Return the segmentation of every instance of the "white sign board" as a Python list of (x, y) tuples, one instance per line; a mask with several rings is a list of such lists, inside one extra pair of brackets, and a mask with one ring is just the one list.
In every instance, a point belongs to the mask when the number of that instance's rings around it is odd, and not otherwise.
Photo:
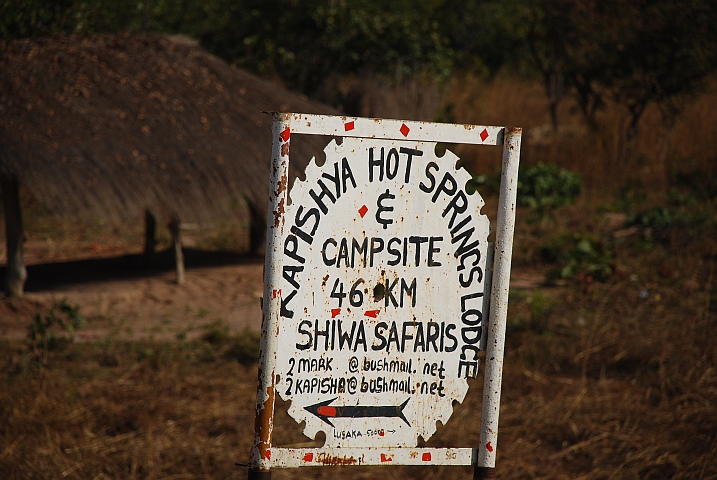
[[(476, 472), (490, 472), (495, 463), (500, 392), (521, 131), (517, 128), (475, 126), (300, 114), (275, 114), (265, 278), (255, 438), (250, 463), (249, 479), (269, 478), (271, 468), (325, 465), (476, 465)], [(495, 261), (488, 250), (489, 221), (481, 211), (484, 202), (478, 194), (468, 195), (465, 189), (470, 174), (456, 167), (457, 157), (449, 151), (437, 156), (436, 142), (503, 145), (503, 163), (497, 220)], [(436, 431), (436, 422), (448, 422), (454, 401), (462, 402), (468, 390), (467, 378), (475, 377), (487, 342), (479, 448), (417, 448), (418, 436), (427, 441)], [(307, 448), (273, 448), (273, 414), (276, 394), (290, 402), (289, 415), (305, 426), (304, 433), (313, 439), (320, 430), (327, 436), (324, 446)], [(287, 192), (291, 136), (297, 134), (343, 136), (328, 143), (320, 166), (312, 159), (304, 177)]]
[(340, 145), (332, 140), (325, 149), (326, 160), (320, 168), (313, 160), (306, 170), (306, 181), (297, 181), (290, 192), (291, 203), (286, 206), (280, 291), (281, 304), (276, 372), (278, 394), (292, 403), (288, 413), (298, 422), (306, 422), (304, 433), (312, 439), (320, 429), (326, 433), (326, 447), (416, 446), (418, 435), (427, 441), (435, 431), (437, 420), (445, 424), (451, 416), (453, 400), (462, 401), (468, 389), (467, 378), (476, 376), (483, 328), (485, 262), (490, 228), (487, 217), (479, 212), (484, 202), (478, 194), (468, 195), (464, 188), (471, 175), (455, 168), (457, 157), (448, 150), (441, 158), (435, 154), (436, 143), (355, 138), (345, 138)]

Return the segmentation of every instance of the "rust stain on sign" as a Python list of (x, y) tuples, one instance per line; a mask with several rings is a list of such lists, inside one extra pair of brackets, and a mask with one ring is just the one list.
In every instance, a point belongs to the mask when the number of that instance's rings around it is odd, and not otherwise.
[(267, 397), (262, 407), (261, 412), (257, 412), (255, 423), (255, 431), (259, 432), (260, 436), (260, 441), (258, 446), (260, 458), (270, 459), (270, 451), (272, 438), (273, 422), (273, 411), (275, 398), (274, 379), (273, 373), (271, 379), (271, 385), (267, 386)]
[(317, 457), (316, 462), (327, 466), (350, 465), (356, 465), (358, 462), (358, 460), (352, 456), (351, 457), (330, 455), (325, 453), (320, 453)]
[(281, 146), (281, 156), (288, 156), (289, 154), (289, 142), (286, 143)]
[(278, 185), (278, 186), (276, 194), (278, 197), (283, 192), (286, 190), (288, 181), (287, 177), (287, 173), (285, 172), (280, 181)]
[(284, 199), (282, 198), (279, 202), (278, 207), (276, 211), (274, 211), (274, 225), (277, 229), (278, 228), (284, 215), (285, 210), (284, 207)]

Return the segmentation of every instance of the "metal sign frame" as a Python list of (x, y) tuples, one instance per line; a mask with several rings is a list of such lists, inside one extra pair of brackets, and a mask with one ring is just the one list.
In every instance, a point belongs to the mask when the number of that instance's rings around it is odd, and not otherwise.
[[(251, 452), (249, 479), (270, 479), (272, 468), (330, 465), (474, 465), (476, 478), (494, 478), (508, 298), (513, 241), (518, 173), (522, 128), (464, 125), (354, 117), (287, 113), (274, 113), (272, 155), (264, 281), (263, 312), (254, 444)], [(480, 437), (480, 446), (476, 448), (411, 448), (405, 447), (371, 448), (272, 448), (275, 393), (275, 376), (280, 315), (280, 301), (277, 294), (281, 280), (281, 241), (284, 236), (284, 211), (287, 204), (290, 138), (292, 134), (323, 135), (376, 139), (403, 140), (484, 145), (503, 145), (502, 166), (494, 254), (487, 259), (493, 270), (486, 268), (486, 285), (490, 292)]]

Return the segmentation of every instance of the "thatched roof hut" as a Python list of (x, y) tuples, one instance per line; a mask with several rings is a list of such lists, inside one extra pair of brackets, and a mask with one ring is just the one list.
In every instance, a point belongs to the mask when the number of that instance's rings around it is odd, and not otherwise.
[[(245, 198), (257, 219), (255, 229), (262, 229), (266, 217), (271, 140), (270, 117), (261, 111), (299, 111), (313, 113), (336, 113), (332, 108), (290, 92), (240, 70), (207, 53), (190, 40), (154, 34), (123, 34), (84, 38), (70, 37), (0, 42), (0, 170), (5, 192), (13, 189), (12, 181), (23, 183), (38, 200), (59, 213), (82, 217), (99, 217), (114, 223), (140, 219), (147, 208), (163, 222), (176, 215), (183, 221), (207, 223), (226, 214), (229, 206)], [(292, 154), (295, 172), (304, 167), (310, 156), (309, 151), (320, 150), (322, 139), (315, 138), (296, 144)]]

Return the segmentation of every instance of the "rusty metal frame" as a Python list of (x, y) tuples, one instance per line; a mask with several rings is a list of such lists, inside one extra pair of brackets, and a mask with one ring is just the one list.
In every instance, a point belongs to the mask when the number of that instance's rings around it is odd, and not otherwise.
[[(518, 170), (522, 129), (513, 127), (463, 125), (367, 118), (286, 113), (274, 113), (266, 256), (265, 261), (262, 329), (256, 409), (255, 437), (250, 459), (249, 479), (270, 478), (271, 468), (347, 464), (366, 465), (475, 465), (475, 478), (494, 478), (508, 297), (515, 216)], [(489, 261), (492, 266), (491, 279), (487, 278), (486, 289), (491, 289), (487, 330), (486, 357), (480, 439), (480, 448), (412, 448), (310, 449), (272, 448), (272, 441), (275, 394), (275, 371), (277, 358), (280, 305), (277, 293), (281, 275), (279, 248), (284, 234), (284, 212), (287, 200), (290, 138), (292, 134), (324, 135), (487, 145), (503, 145), (502, 170), (494, 254), (490, 251)]]

